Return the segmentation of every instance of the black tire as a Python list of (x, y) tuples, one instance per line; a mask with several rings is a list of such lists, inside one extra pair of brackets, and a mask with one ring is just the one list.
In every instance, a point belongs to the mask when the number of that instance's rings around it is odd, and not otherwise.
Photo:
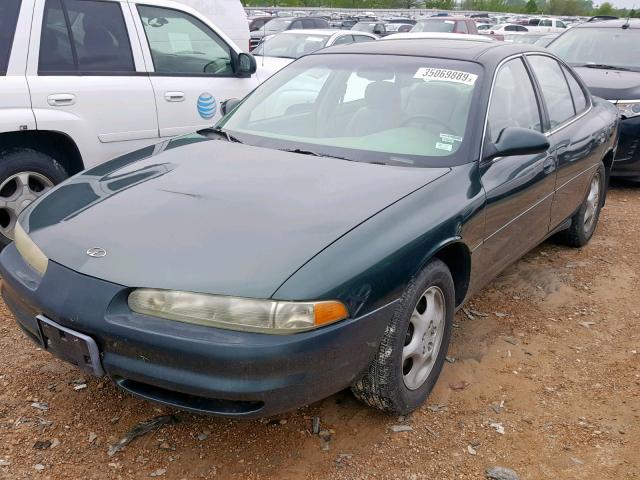
[[(591, 239), (596, 229), (601, 211), (606, 195), (607, 178), (605, 165), (601, 162), (593, 176), (589, 184), (589, 189), (579, 209), (571, 219), (571, 226), (558, 234), (558, 240), (564, 244), (576, 248), (585, 246)], [(587, 226), (585, 222), (589, 206), (589, 199), (592, 183), (597, 177), (599, 184), (599, 193), (598, 200), (596, 204), (593, 222)]]
[[(33, 172), (46, 178), (54, 186), (69, 177), (65, 170), (55, 159), (48, 155), (38, 151), (28, 148), (11, 148), (0, 152), (0, 227), (4, 229), (10, 226), (20, 212), (6, 207), (6, 199), (11, 197), (11, 186), (7, 181), (16, 175), (27, 172)], [(4, 235), (0, 229), (0, 249), (10, 243), (12, 239)], [(37, 186), (35, 186), (33, 191), (37, 190)]]
[[(442, 369), (450, 340), (455, 310), (455, 288), (449, 269), (441, 260), (433, 259), (416, 278), (412, 280), (406, 289), (399, 305), (388, 325), (376, 356), (368, 368), (367, 372), (351, 387), (355, 396), (366, 404), (386, 412), (403, 415), (411, 412), (421, 406), (433, 388)], [(408, 388), (404, 381), (402, 353), (410, 327), (410, 319), (425, 291), (433, 286), (438, 287), (444, 298), (444, 328), (439, 350), (430, 372), (421, 385), (414, 389)]]

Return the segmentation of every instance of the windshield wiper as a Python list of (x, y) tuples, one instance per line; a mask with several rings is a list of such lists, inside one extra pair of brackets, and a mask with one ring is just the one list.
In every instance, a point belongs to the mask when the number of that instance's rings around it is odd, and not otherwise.
[(322, 154), (314, 151), (297, 148), (293, 149), (278, 149), (278, 150), (286, 152), (321, 157), (326, 157), (344, 160), (349, 161), (355, 161), (345, 157), (336, 156), (334, 155)]
[[(349, 158), (333, 155), (326, 154), (304, 149), (296, 148), (294, 149), (278, 149), (278, 150), (286, 152), (315, 156), (320, 157), (325, 157), (338, 159), (342, 160), (355, 162), (358, 161)], [(382, 162), (376, 161), (363, 161), (362, 163), (368, 163), (380, 165), (388, 165)]]
[(624, 67), (605, 64), (584, 64), (583, 67), (596, 69), (617, 70), (626, 71), (630, 71), (630, 69)]
[(230, 142), (237, 143), (242, 143), (240, 144), (244, 143), (236, 137), (230, 134), (226, 131), (224, 130), (220, 127), (217, 127), (208, 129), (210, 131), (217, 134), (222, 136), (228, 140)]

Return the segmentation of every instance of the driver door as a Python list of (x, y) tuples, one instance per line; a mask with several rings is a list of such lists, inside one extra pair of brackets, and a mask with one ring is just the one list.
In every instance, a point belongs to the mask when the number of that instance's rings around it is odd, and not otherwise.
[(205, 22), (184, 11), (168, 8), (130, 3), (142, 45), (148, 49), (147, 66), (155, 96), (160, 136), (166, 137), (184, 134), (212, 126), (221, 117), (220, 104), (230, 98), (242, 98), (258, 84), (255, 74), (249, 78), (238, 78), (233, 71), (231, 46)]

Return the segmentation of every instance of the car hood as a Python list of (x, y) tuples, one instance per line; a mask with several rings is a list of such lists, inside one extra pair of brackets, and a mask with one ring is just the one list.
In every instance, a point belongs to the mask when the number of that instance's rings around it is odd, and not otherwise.
[(582, 78), (593, 95), (601, 97), (608, 100), (635, 100), (640, 99), (640, 72), (597, 69), (585, 67), (574, 67), (574, 69)]
[[(415, 168), (378, 165), (291, 153), (209, 139), (200, 134), (168, 141), (111, 161), (72, 178), (57, 187), (31, 206), (21, 221), (30, 236), (50, 260), (84, 274), (127, 286), (160, 288), (260, 298), (269, 298), (285, 280), (306, 262), (337, 239), (391, 204), (448, 172), (447, 168)], [(87, 251), (92, 248), (105, 249), (104, 257), (90, 257)]]

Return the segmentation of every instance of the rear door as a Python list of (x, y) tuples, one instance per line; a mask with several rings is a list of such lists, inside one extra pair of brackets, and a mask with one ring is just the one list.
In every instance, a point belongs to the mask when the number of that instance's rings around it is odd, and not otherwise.
[[(555, 160), (549, 151), (538, 154), (502, 157), (480, 162), (481, 182), (485, 189), (487, 198), (485, 228), (485, 239), (479, 259), (482, 264), (478, 270), (486, 279), (492, 277), (544, 239), (548, 232), (551, 207), (555, 184)], [(504, 128), (511, 127), (520, 127), (542, 132), (544, 115), (542, 104), (523, 59), (518, 57), (504, 63), (497, 72), (492, 92), (485, 133), (485, 145), (498, 141)]]
[(144, 62), (131, 17), (125, 2), (98, 0), (47, 0), (36, 3), (27, 71), (27, 78), (38, 129), (62, 131), (70, 136), (77, 143), (87, 167), (100, 163), (120, 154), (150, 144), (159, 137), (154, 97), (150, 81), (144, 70)]
[(598, 130), (597, 126), (587, 124), (593, 121), (585, 116), (591, 106), (590, 99), (572, 72), (553, 58), (545, 55), (528, 55), (527, 59), (537, 80), (545, 102), (549, 120), (546, 134), (554, 147), (553, 154), (558, 162), (556, 189), (549, 228), (553, 229), (574, 213), (583, 200), (595, 169), (604, 154), (602, 146), (606, 138), (604, 133), (594, 135)]
[(203, 19), (185, 11), (172, 8), (131, 3), (131, 8), (147, 55), (157, 110), (160, 136), (165, 137), (187, 133), (211, 126), (221, 117), (220, 103), (230, 98), (242, 98), (258, 84), (257, 77), (239, 78), (234, 73), (234, 59), (237, 54), (228, 41)]

